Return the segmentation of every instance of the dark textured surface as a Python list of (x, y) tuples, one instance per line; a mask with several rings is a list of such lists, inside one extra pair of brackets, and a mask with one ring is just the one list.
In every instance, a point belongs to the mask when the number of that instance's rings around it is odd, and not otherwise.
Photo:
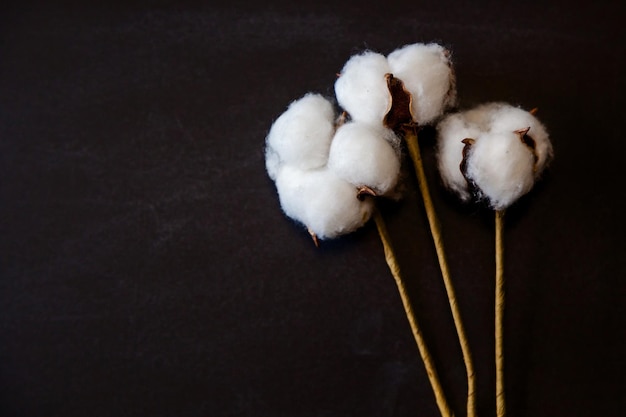
[[(275, 2), (246, 5), (222, 1), (114, 7), (4, 5), (0, 14), (0, 416), (250, 416), (295, 417), (438, 416), (438, 412), (374, 227), (370, 224), (355, 234), (314, 247), (305, 231), (283, 216), (263, 162), (264, 137), (272, 122), (291, 101), (310, 91), (331, 96), (335, 74), (352, 54), (369, 47), (385, 54), (406, 43), (436, 41), (452, 48), (462, 107), (496, 99), (533, 108), (550, 131), (557, 156), (541, 184), (508, 212), (505, 234), (507, 295), (505, 326), (506, 381), (509, 417), (616, 417), (624, 414), (626, 332), (623, 181), (624, 139), (624, 15), (618, 3), (410, 2), (366, 6), (355, 2)], [(493, 220), (490, 211), (461, 206), (440, 187), (433, 159), (433, 134), (427, 130), (422, 140), (424, 158), (477, 371), (479, 417), (495, 415), (493, 349)], [(409, 171), (404, 201), (383, 207), (423, 329), (456, 416), (464, 416), (465, 374), (424, 213)]]

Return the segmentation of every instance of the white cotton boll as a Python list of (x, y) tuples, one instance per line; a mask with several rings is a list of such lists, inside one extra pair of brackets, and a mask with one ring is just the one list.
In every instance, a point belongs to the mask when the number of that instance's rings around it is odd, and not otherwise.
[[(438, 135), (438, 168), (444, 183), (448, 188), (460, 195), (462, 200), (468, 200), (474, 192), (481, 199), (487, 200), (490, 206), (497, 210), (505, 209), (523, 195), (529, 192), (542, 171), (553, 157), (553, 149), (546, 129), (532, 113), (506, 103), (495, 102), (484, 104), (463, 112), (449, 115), (442, 119), (437, 127)], [(466, 138), (473, 139), (472, 143), (467, 145), (461, 141)], [(465, 172), (460, 166), (464, 159)]]
[(534, 152), (537, 158), (535, 165), (535, 175), (538, 176), (552, 158), (553, 150), (548, 133), (544, 125), (538, 120), (536, 116), (525, 110), (508, 104), (500, 104), (493, 113), (492, 120), (491, 131), (496, 132), (503, 132), (518, 131), (523, 129), (530, 128), (526, 134), (534, 146)]
[(421, 124), (429, 124), (442, 115), (446, 109), (456, 104), (456, 91), (455, 76), (449, 56), (449, 52), (440, 45), (434, 43), (426, 44), (417, 43), (404, 46), (394, 51), (388, 55), (388, 63), (394, 76), (402, 80), (406, 89), (412, 96), (412, 113), (415, 121)]
[[(334, 131), (335, 113), (331, 102), (319, 94), (310, 93), (291, 103), (285, 112), (278, 117), (271, 127), (266, 139), (267, 147), (271, 149), (266, 152), (266, 164), (270, 177), (275, 174), (277, 166), (284, 164), (289, 164), (304, 169), (311, 169), (318, 168), (326, 164), (329, 149)], [(278, 164), (274, 159), (278, 158)], [(271, 160), (267, 160), (268, 156)]]
[(320, 239), (334, 238), (344, 234), (352, 232), (364, 225), (370, 219), (374, 206), (373, 199), (366, 199), (362, 201), (358, 199), (356, 187), (338, 177), (331, 171), (326, 168), (306, 171), (290, 166), (284, 166), (277, 175), (276, 184), (282, 209), (287, 216), (303, 224)]
[(390, 193), (397, 183), (400, 170), (400, 160), (399, 155), (393, 145), (399, 140), (392, 130), (382, 127), (356, 122), (349, 122), (338, 128), (331, 145), (328, 163), (328, 167), (340, 177), (357, 187), (366, 186), (371, 188), (379, 195)]
[(437, 131), (438, 135), (437, 144), (437, 157), (438, 167), (440, 174), (445, 186), (458, 194), (463, 201), (467, 201), (471, 196), (468, 189), (468, 184), (460, 169), (463, 158), (463, 150), (465, 145), (462, 141), (467, 138), (476, 138), (482, 133), (476, 124), (468, 123), (464, 113), (457, 113), (446, 116), (437, 126)]
[(485, 133), (477, 139), (470, 149), (467, 159), (466, 177), (473, 182), (479, 191), (480, 197), (487, 199), (491, 207), (496, 210), (501, 210), (509, 206), (523, 195), (530, 191), (534, 183), (534, 156), (527, 146), (523, 144), (518, 135), (514, 132)]
[(383, 54), (367, 51), (361, 54), (352, 56), (345, 64), (334, 86), (336, 97), (339, 104), (354, 120), (372, 123), (381, 123), (389, 108), (391, 99), (385, 75), (391, 72), (386, 58)]

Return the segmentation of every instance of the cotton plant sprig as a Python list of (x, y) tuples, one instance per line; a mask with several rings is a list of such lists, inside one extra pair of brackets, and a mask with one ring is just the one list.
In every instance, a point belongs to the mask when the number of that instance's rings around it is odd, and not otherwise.
[(498, 417), (504, 417), (506, 412), (504, 380), (503, 325), (505, 299), (503, 251), (503, 238), (504, 216), (506, 209), (531, 190), (533, 186), (553, 157), (553, 150), (546, 127), (534, 116), (535, 110), (527, 111), (507, 103), (495, 102), (481, 105), (473, 109), (448, 115), (438, 124), (437, 154), (439, 171), (445, 186), (458, 195), (462, 201), (482, 201), (495, 211), (495, 262), (496, 268), (495, 281), (495, 355), (496, 377), (496, 408)]
[(424, 170), (418, 139), (418, 131), (422, 126), (434, 123), (450, 108), (456, 104), (456, 92), (455, 75), (450, 57), (450, 52), (437, 43), (426, 44), (416, 43), (397, 48), (387, 56), (369, 50), (349, 58), (334, 85), (338, 102), (354, 120), (376, 125), (383, 125), (400, 133), (405, 142), (411, 158), (424, 204), (455, 326), (460, 343), (467, 375), (468, 393), (467, 398), (467, 416), (475, 417), (475, 376), (473, 362), (445, 255), (439, 222), (433, 205)]
[(392, 130), (383, 126), (367, 124), (356, 120), (346, 121), (344, 117), (335, 117), (332, 104), (321, 95), (310, 93), (290, 104), (285, 112), (279, 116), (273, 124), (266, 138), (265, 158), (268, 175), (275, 183), (282, 209), (287, 216), (306, 227), (317, 246), (320, 240), (336, 238), (360, 228), (373, 216), (382, 242), (386, 261), (398, 288), (404, 309), (443, 417), (452, 416), (433, 362), (409, 300), (386, 226), (381, 213), (376, 209), (374, 196), (397, 198), (395, 190), (400, 172), (400, 139)]

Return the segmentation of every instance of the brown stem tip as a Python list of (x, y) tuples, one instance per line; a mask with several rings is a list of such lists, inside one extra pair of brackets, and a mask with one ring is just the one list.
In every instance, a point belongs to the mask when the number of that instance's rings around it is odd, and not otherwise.
[[(535, 166), (539, 158), (536, 149), (536, 141), (527, 133), (530, 131), (530, 127), (525, 128), (517, 130), (514, 133), (518, 134), (521, 142), (529, 148), (533, 154), (534, 159)], [(536, 170), (536, 165), (535, 168)]]
[(343, 111), (337, 119), (335, 124), (336, 126), (334, 127), (338, 128), (346, 123), (346, 121), (348, 117), (348, 113), (345, 111)]
[(307, 230), (311, 237), (316, 247), (319, 248), (319, 240), (315, 232), (313, 231), (309, 228), (307, 228)]
[(357, 198), (361, 201), (363, 201), (367, 196), (376, 197), (377, 197), (377, 193), (371, 188), (367, 186), (362, 186), (357, 189)]

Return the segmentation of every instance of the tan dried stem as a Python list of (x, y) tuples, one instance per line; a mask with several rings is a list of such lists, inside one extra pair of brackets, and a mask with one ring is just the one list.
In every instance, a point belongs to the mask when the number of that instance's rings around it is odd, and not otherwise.
[(319, 248), (319, 240), (316, 233), (311, 229), (309, 228), (307, 228), (307, 230), (313, 241), (315, 246)]
[(496, 267), (495, 286), (495, 355), (496, 377), (496, 403), (497, 417), (504, 417), (506, 413), (505, 404), (504, 371), (503, 330), (503, 321), (505, 301), (504, 278), (504, 247), (503, 242), (504, 210), (496, 210), (495, 215), (495, 263)]
[(420, 150), (418, 140), (417, 127), (413, 124), (404, 127), (404, 138), (411, 158), (413, 163), (418, 183), (424, 204), (440, 267), (446, 291), (454, 322), (459, 340), (466, 369), (468, 390), (467, 397), (467, 417), (475, 417), (476, 413), (476, 403), (475, 398), (476, 388), (475, 373), (471, 354), (458, 306), (454, 289), (445, 255), (444, 247), (439, 223), (429, 189), (425, 174)]
[(403, 305), (409, 323), (421, 357), (425, 367), (429, 381), (433, 390), (436, 402), (442, 417), (453, 417), (453, 414), (447, 402), (432, 359), (419, 326), (404, 284), (387, 229), (381, 213), (375, 209), (373, 216), (384, 248), (385, 258), (391, 273), (396, 283)]

